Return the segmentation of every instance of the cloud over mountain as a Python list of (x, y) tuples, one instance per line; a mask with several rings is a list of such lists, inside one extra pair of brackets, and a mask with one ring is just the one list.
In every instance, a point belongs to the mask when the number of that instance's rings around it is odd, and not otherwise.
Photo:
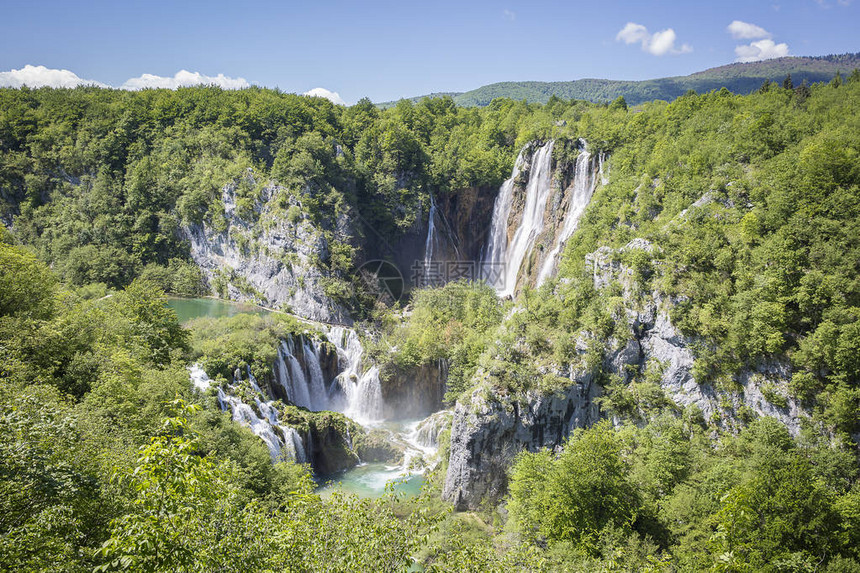
[(745, 45), (740, 45), (735, 48), (736, 62), (744, 63), (789, 56), (789, 46), (785, 43), (775, 43), (772, 39), (772, 34), (760, 26), (738, 20), (733, 20), (726, 29), (734, 39), (750, 39), (757, 40)]
[(686, 43), (678, 47), (675, 44), (677, 37), (675, 31), (671, 28), (659, 31), (652, 34), (648, 32), (647, 28), (639, 23), (628, 22), (622, 30), (617, 33), (616, 41), (621, 41), (628, 45), (637, 43), (641, 44), (642, 50), (657, 56), (661, 56), (669, 54), (674, 55), (692, 52), (692, 47)]
[(742, 45), (735, 48), (736, 62), (751, 62), (782, 57), (790, 55), (788, 45), (785, 43), (776, 44), (773, 40), (767, 39), (757, 41), (753, 42), (748, 45)]

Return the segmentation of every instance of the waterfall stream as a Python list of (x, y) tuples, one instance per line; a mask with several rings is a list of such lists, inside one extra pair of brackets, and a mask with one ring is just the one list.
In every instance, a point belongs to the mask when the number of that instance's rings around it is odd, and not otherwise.
[(425, 243), (424, 270), (429, 269), (433, 259), (434, 252), (438, 242), (438, 234), (436, 228), (436, 223), (437, 209), (432, 192), (430, 195), (430, 206), (431, 204), (428, 223), (428, 231)]
[[(590, 201), (596, 187), (597, 179), (592, 166), (592, 155), (586, 150), (584, 141), (580, 140), (582, 150), (576, 160), (572, 190), (561, 230), (556, 235), (555, 246), (545, 258), (537, 279), (537, 287), (551, 277), (556, 267), (559, 254), (567, 241), (577, 228), (579, 221)], [(600, 163), (602, 169), (602, 159)]]
[(519, 272), (524, 260), (534, 246), (537, 236), (543, 231), (546, 203), (551, 190), (552, 158), (553, 141), (549, 141), (535, 151), (532, 157), (528, 181), (525, 192), (525, 203), (520, 223), (510, 241), (506, 239), (513, 198), (514, 183), (523, 163), (521, 153), (511, 178), (504, 182), (495, 203), (488, 246), (482, 266), (486, 270), (485, 277), (491, 272), (495, 280), (490, 281), (501, 296), (512, 295), (516, 288)]
[(456, 236), (444, 215), (437, 207), (433, 193), (428, 196), (430, 200), (430, 210), (428, 218), (428, 229), (424, 247), (423, 267), (419, 286), (440, 286), (446, 282), (448, 278), (438, 264), (452, 259), (461, 261), (461, 254), (457, 243)]
[[(580, 150), (575, 163), (573, 181), (563, 194), (560, 204), (565, 210), (563, 220), (557, 228), (546, 229), (545, 217), (556, 207), (549, 202), (554, 196), (552, 189), (552, 155), (554, 144), (552, 140), (542, 145), (531, 143), (521, 150), (510, 178), (503, 183), (495, 200), (488, 241), (481, 261), (482, 278), (495, 288), (500, 296), (513, 295), (523, 273), (524, 262), (531, 259), (538, 237), (552, 240), (553, 247), (543, 258), (535, 280), (538, 286), (551, 277), (555, 271), (564, 245), (576, 230), (598, 183), (607, 184), (607, 179), (604, 173), (604, 153), (599, 153), (596, 158), (587, 150), (586, 142), (581, 139), (577, 142)], [(511, 235), (512, 210), (517, 198), (516, 181), (526, 169), (528, 178), (523, 195), (521, 219)], [(531, 159), (527, 160), (530, 151)]]

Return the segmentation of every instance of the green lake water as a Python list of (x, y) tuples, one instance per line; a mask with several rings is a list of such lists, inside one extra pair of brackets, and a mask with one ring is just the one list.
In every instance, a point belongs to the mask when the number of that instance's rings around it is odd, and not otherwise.
[(325, 497), (338, 490), (353, 494), (360, 497), (368, 497), (373, 498), (381, 496), (385, 491), (386, 484), (393, 482), (395, 491), (409, 497), (418, 496), (425, 481), (424, 475), (401, 476), (402, 468), (389, 466), (382, 463), (370, 463), (357, 466), (337, 475), (328, 477), (317, 490), (319, 494)]
[(212, 298), (191, 298), (169, 297), (166, 304), (176, 313), (180, 323), (184, 324), (193, 319), (203, 317), (211, 317), (216, 318), (245, 313), (264, 315), (270, 311), (252, 305)]

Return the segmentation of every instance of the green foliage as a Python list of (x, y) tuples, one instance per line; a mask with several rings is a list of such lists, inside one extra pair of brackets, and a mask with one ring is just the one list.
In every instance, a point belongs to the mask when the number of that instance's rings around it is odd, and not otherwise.
[(238, 314), (232, 317), (212, 318), (197, 318), (188, 325), (192, 331), (191, 345), (193, 349), (192, 358), (200, 363), (203, 368), (211, 376), (225, 380), (232, 380), (234, 371), (239, 368), (243, 373), (247, 367), (259, 381), (272, 380), (271, 368), (277, 358), (279, 341), (285, 339), (290, 335), (303, 333), (306, 327), (290, 315), (275, 313), (268, 313), (264, 315), (248, 314)]
[[(423, 365), (436, 364), (440, 359), (448, 362), (448, 397), (452, 402), (459, 393), (466, 389), (477, 366), (478, 360), (488, 345), (488, 339), (493, 330), (501, 321), (504, 308), (492, 288), (482, 283), (471, 284), (464, 281), (457, 281), (438, 288), (415, 290), (411, 303), (412, 311), (401, 325), (391, 326), (373, 350), (374, 356), (390, 369), (405, 371)], [(393, 347), (397, 347), (394, 352), (389, 351)]]
[(629, 481), (620, 443), (609, 422), (600, 422), (587, 431), (577, 430), (565, 445), (562, 453), (556, 460), (548, 451), (521, 454), (511, 469), (509, 511), (519, 530), (525, 537), (533, 539), (537, 536), (552, 541), (569, 541), (587, 553), (596, 553), (599, 533), (606, 528), (615, 528), (630, 532), (635, 521), (639, 506), (636, 490)]
[(0, 241), (0, 317), (24, 315), (39, 318), (50, 316), (54, 310), (54, 300), (56, 288), (56, 279), (47, 266), (29, 252)]
[(307, 570), (320, 571), (373, 570), (392, 571), (408, 566), (417, 541), (417, 531), (432, 525), (435, 519), (416, 514), (400, 522), (391, 512), (389, 498), (371, 501), (336, 493), (325, 501), (310, 493), (309, 480), (284, 497), (282, 505), (271, 512), (255, 502), (242, 504), (230, 479), (230, 467), (199, 455), (198, 439), (188, 428), (190, 410), (178, 401), (179, 415), (166, 419), (160, 433), (142, 448), (133, 472), (115, 472), (115, 479), (126, 481), (135, 495), (132, 511), (111, 523), (111, 536), (98, 552), (104, 563), (98, 571), (179, 571)]

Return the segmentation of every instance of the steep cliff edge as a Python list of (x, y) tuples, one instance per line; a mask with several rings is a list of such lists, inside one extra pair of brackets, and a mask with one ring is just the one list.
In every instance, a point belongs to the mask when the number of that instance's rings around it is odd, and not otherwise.
[[(204, 223), (187, 225), (182, 231), (189, 242), (193, 261), (204, 271), (209, 287), (220, 296), (234, 300), (249, 301), (270, 307), (283, 309), (308, 319), (331, 323), (352, 324), (347, 310), (327, 296), (324, 284), (333, 278), (320, 262), (330, 257), (330, 244), (325, 232), (300, 211), (298, 199), (285, 188), (275, 185), (264, 186), (249, 210), (239, 210), (235, 183), (222, 188), (222, 201), (224, 209), (223, 226)], [(336, 221), (336, 234), (345, 238), (347, 222)]]
[(483, 499), (498, 500), (506, 492), (508, 468), (518, 453), (523, 450), (533, 451), (560, 446), (574, 429), (590, 425), (600, 417), (594, 400), (599, 389), (589, 376), (585, 376), (560, 392), (550, 395), (528, 393), (521, 399), (495, 396), (488, 387), (480, 387), (473, 391), (467, 402), (457, 402), (451, 427), (450, 450), (442, 495), (443, 499), (452, 502), (458, 510), (476, 509)]

